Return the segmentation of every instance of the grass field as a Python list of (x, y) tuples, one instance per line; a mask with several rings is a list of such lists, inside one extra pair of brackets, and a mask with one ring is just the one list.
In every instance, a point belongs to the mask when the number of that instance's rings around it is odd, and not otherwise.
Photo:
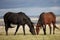
[[(60, 40), (60, 30), (55, 29), (57, 30), (55, 32), (56, 34), (55, 35), (51, 34), (50, 36), (49, 31), (48, 25), (47, 27), (46, 31), (47, 29), (47, 35), (43, 35), (43, 31), (42, 28), (39, 34), (40, 35), (32, 35), (29, 31), (29, 27), (28, 29), (27, 24), (25, 28), (26, 30), (26, 35), (23, 35), (22, 26), (20, 27), (17, 33), (18, 34), (14, 36), (14, 34), (16, 27), (11, 29), (9, 29), (9, 35), (7, 36), (5, 35), (5, 31), (4, 26), (0, 26), (0, 40)], [(59, 23), (59, 25), (60, 25), (60, 24)], [(16, 26), (16, 25), (15, 24), (15, 26)]]
[[(3, 24), (4, 24), (3, 19), (0, 19), (0, 40), (60, 40), (60, 30), (56, 29), (55, 31), (55, 35), (51, 34), (50, 36), (49, 31), (50, 33), (48, 25), (46, 31), (47, 29), (47, 35), (43, 35), (43, 30), (41, 28), (39, 35), (32, 35), (29, 31), (29, 29), (27, 25), (25, 27), (26, 31), (26, 35), (23, 35), (22, 27), (21, 25), (16, 35), (14, 37), (14, 33), (16, 29), (16, 27), (12, 28), (13, 29), (10, 28), (8, 32), (9, 35), (7, 37), (5, 33), (5, 28)], [(58, 28), (59, 27), (60, 29), (60, 24), (56, 24)], [(56, 21), (60, 21), (60, 17), (56, 19), (58, 20)], [(13, 25), (11, 26), (15, 26), (17, 25)]]

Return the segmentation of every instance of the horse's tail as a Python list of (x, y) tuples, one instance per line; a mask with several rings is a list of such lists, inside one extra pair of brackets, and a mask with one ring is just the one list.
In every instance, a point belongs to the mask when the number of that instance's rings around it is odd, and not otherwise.
[(60, 28), (59, 28), (55, 26), (56, 29), (60, 30)]

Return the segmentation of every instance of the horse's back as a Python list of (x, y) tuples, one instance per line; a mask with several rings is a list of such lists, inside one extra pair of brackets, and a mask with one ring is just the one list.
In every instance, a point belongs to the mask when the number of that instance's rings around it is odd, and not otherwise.
[(43, 13), (45, 14), (41, 15), (41, 18), (42, 22), (46, 24), (51, 23), (56, 21), (56, 17), (55, 17), (54, 13), (50, 12), (46, 12), (48, 13)]
[(4, 16), (4, 21), (10, 23), (8, 22), (13, 23), (15, 23), (24, 24), (28, 22), (29, 20), (31, 22), (30, 18), (24, 13), (22, 12), (15, 13), (11, 12), (7, 12)]
[(25, 14), (21, 12), (19, 13), (7, 12), (4, 16), (4, 18), (14, 19), (26, 17), (24, 16)]

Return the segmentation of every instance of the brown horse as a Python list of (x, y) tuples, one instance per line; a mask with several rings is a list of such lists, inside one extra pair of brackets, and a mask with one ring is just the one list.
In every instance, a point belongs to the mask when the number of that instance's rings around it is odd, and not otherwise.
[(55, 28), (59, 29), (60, 28), (56, 27), (55, 22), (56, 24), (56, 17), (53, 12), (45, 12), (47, 13), (44, 12), (40, 14), (38, 22), (36, 26), (36, 31), (38, 36), (40, 28), (38, 28), (42, 26), (43, 27), (44, 35), (46, 35), (46, 27), (47, 23), (50, 29), (50, 35), (51, 33), (51, 23), (53, 26), (53, 34), (55, 34)]

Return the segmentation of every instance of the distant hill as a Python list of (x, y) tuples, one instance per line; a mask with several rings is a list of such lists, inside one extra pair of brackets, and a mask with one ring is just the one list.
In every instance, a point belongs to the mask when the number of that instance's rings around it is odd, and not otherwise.
[(2, 17), (4, 16), (0, 16), (0, 19), (4, 18)]
[[(31, 17), (37, 17), (38, 19), (39, 15), (36, 16), (28, 16)], [(0, 16), (0, 19), (4, 18), (2, 17), (4, 16)], [(56, 16), (60, 16), (60, 15), (56, 15)]]
[(56, 16), (60, 16), (60, 15), (56, 15)]

